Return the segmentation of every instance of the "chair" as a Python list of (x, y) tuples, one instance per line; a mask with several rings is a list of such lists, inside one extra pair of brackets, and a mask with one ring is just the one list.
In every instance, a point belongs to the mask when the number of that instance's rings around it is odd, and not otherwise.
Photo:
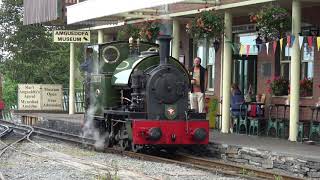
[(239, 133), (241, 126), (245, 125), (246, 134), (247, 132), (247, 125), (246, 127), (247, 118), (246, 114), (247, 110), (247, 105), (243, 103), (243, 104), (240, 105), (240, 109), (238, 110), (231, 110), (232, 122), (232, 126), (233, 132)]
[[(265, 104), (266, 96), (267, 95), (263, 94), (262, 93), (260, 102), (258, 102), (250, 106), (255, 108), (250, 110), (259, 110), (261, 111), (260, 113), (257, 111), (253, 114), (255, 115), (251, 117), (248, 117), (249, 123), (249, 135), (260, 135), (260, 132), (259, 132), (261, 128), (261, 121), (264, 120), (264, 108)], [(258, 109), (257, 107), (258, 105)]]
[(239, 121), (237, 133), (240, 133), (241, 127), (244, 127), (246, 134), (248, 134), (247, 126), (248, 124), (248, 118), (247, 114), (248, 104), (244, 103), (240, 105), (240, 110)]
[[(320, 109), (320, 107), (316, 107), (315, 109), (314, 107), (312, 114), (312, 118), (310, 122), (310, 126), (309, 139), (312, 140), (313, 140), (314, 135), (320, 136), (320, 122), (318, 121), (316, 120), (318, 120), (318, 116)], [(314, 117), (314, 113), (316, 114)]]
[(278, 107), (276, 107), (276, 118), (272, 118), (271, 113), (274, 106), (275, 105), (270, 105), (269, 108), (269, 117), (267, 125), (267, 136), (269, 136), (271, 128), (272, 129), (274, 129), (276, 134), (276, 138), (278, 135), (278, 120), (277, 122), (278, 114)]

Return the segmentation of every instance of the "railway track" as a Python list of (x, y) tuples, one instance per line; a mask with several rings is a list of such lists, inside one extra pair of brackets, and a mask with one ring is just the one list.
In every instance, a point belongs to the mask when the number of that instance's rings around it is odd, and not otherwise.
[[(241, 166), (233, 164), (225, 163), (220, 161), (201, 158), (186, 154), (178, 153), (173, 156), (166, 156), (152, 155), (141, 153), (137, 153), (129, 151), (123, 151), (116, 148), (106, 148), (105, 152), (124, 155), (133, 158), (144, 160), (154, 161), (166, 163), (172, 163), (180, 165), (204, 170), (221, 174), (225, 175), (234, 176), (240, 177), (248, 179), (271, 179), (294, 180), (298, 180), (303, 179), (297, 177), (291, 176), (284, 174), (275, 173), (275, 172), (258, 169), (246, 166)], [(30, 138), (31, 134), (35, 134), (68, 142), (79, 144), (84, 144), (94, 148), (95, 141), (92, 139), (84, 138), (80, 136), (52, 130), (38, 127), (32, 127), (32, 131), (30, 130), (27, 135), (13, 143), (15, 144), (27, 138), (31, 141)], [(1, 125), (5, 131), (9, 131), (10, 126), (15, 126), (11, 128), (17, 128), (19, 129), (15, 123), (0, 120)], [(28, 127), (22, 125), (22, 129), (26, 129)], [(4, 133), (0, 133), (0, 136)]]

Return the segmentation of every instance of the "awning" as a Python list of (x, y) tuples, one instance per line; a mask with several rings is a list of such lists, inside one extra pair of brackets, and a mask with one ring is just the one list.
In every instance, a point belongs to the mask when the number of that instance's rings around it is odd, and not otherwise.
[[(175, 3), (181, 2), (186, 0), (131, 0), (133, 1), (125, 0), (108, 1), (106, 0), (89, 0), (87, 1), (73, 5), (67, 7), (67, 24), (71, 24), (80, 23), (85, 21), (96, 20), (100, 18), (106, 17), (115, 16), (122, 13), (130, 12), (142, 9), (144, 9)], [(101, 21), (105, 21), (102, 18)]]

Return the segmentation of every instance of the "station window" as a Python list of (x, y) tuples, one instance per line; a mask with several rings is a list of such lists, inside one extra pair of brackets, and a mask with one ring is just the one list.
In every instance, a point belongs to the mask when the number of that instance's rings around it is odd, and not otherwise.
[[(303, 47), (301, 51), (301, 79), (308, 78), (308, 79), (312, 79), (314, 75), (314, 47), (310, 47), (309, 48), (308, 43), (303, 43)], [(281, 66), (281, 76), (282, 76), (287, 79), (290, 80), (290, 75), (291, 73), (290, 66), (292, 50), (291, 46), (290, 48), (286, 46), (285, 49), (284, 55), (280, 62)]]
[[(301, 58), (300, 75), (300, 79), (307, 79), (313, 81), (314, 71), (314, 51), (315, 51), (314, 47), (310, 47), (309, 48), (308, 43), (304, 42), (302, 46), (301, 51)], [(290, 48), (286, 46), (285, 49), (284, 55), (282, 56), (280, 60), (280, 64), (281, 68), (280, 67), (281, 73), (280, 71), (281, 76), (289, 80), (290, 80), (291, 69), (290, 64), (291, 60), (292, 48)], [(310, 92), (305, 95), (301, 94), (299, 95), (306, 96), (312, 96), (313, 93), (311, 88), (311, 92)]]

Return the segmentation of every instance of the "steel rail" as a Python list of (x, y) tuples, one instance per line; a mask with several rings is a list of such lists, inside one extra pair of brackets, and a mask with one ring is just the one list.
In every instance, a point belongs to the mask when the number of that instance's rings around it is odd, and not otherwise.
[[(277, 173), (265, 170), (258, 169), (247, 166), (242, 166), (223, 162), (215, 160), (210, 160), (197, 157), (185, 154), (180, 153), (170, 157), (160, 157), (155, 155), (151, 155), (139, 153), (128, 151), (124, 151), (114, 148), (106, 148), (104, 152), (124, 155), (133, 158), (145, 160), (156, 161), (167, 163), (172, 163), (188, 167), (196, 168), (225, 175), (235, 176), (250, 179), (275, 179), (276, 176), (284, 180), (299, 180), (303, 178), (301, 178), (292, 176), (280, 173)], [(94, 147), (94, 140), (75, 135), (62, 132), (39, 127), (34, 127), (33, 133), (43, 136), (49, 137), (60, 140), (80, 144), (86, 144), (87, 146)]]
[(0, 128), (1, 126), (4, 130), (0, 133), (0, 138), (4, 136), (10, 132), (11, 132), (11, 128), (10, 130), (9, 126), (4, 125), (0, 124)]

